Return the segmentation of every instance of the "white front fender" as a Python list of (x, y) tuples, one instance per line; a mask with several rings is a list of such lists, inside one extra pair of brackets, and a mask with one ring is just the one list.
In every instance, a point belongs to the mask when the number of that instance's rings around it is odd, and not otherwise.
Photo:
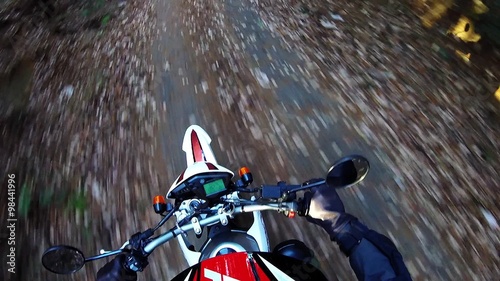
[(204, 161), (209, 162), (214, 164), (218, 164), (215, 157), (210, 145), (211, 141), (210, 137), (206, 131), (197, 125), (192, 125), (188, 127), (183, 138), (182, 149), (186, 154), (187, 167), (191, 165), (198, 160), (194, 158), (200, 155), (196, 153), (198, 152), (197, 142), (201, 148), (203, 156), (202, 159), (198, 159), (200, 161)]

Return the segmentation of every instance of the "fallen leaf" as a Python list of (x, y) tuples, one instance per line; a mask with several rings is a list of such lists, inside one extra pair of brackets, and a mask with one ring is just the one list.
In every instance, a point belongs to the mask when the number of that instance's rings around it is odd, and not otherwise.
[(465, 42), (478, 42), (481, 37), (480, 35), (474, 32), (474, 26), (471, 20), (464, 16), (462, 16), (458, 21), (456, 25), (449, 30), (449, 33), (452, 33), (454, 36), (459, 38)]
[(469, 63), (470, 63), (470, 58), (471, 54), (470, 53), (466, 54), (460, 51), (461, 50), (456, 50), (455, 52), (457, 56), (461, 58), (464, 62)]

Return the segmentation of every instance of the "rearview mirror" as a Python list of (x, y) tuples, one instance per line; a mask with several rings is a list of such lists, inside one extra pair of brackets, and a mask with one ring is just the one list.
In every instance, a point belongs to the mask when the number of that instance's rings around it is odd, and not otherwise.
[(68, 274), (73, 273), (81, 269), (85, 263), (85, 258), (82, 252), (74, 247), (63, 245), (53, 246), (46, 250), (42, 256), (42, 263), (45, 268), (50, 271), (57, 274)]
[(344, 188), (352, 186), (358, 183), (364, 179), (368, 173), (370, 167), (369, 162), (365, 157), (358, 155), (351, 155), (342, 158), (336, 162), (334, 164), (329, 170), (326, 179), (327, 184), (332, 187), (337, 188)]

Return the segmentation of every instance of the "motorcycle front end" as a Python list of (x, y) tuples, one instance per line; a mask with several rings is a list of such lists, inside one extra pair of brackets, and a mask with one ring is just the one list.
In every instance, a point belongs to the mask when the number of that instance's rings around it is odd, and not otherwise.
[[(171, 186), (166, 197), (174, 200), (175, 204), (167, 203), (164, 196), (156, 196), (153, 203), (154, 211), (163, 216), (155, 227), (136, 233), (117, 250), (109, 251), (102, 250), (99, 255), (85, 258), (82, 252), (74, 247), (62, 245), (50, 247), (42, 256), (42, 263), (47, 270), (59, 274), (68, 274), (78, 271), (87, 262), (119, 254), (125, 254), (127, 258), (125, 266), (128, 270), (141, 271), (148, 265), (148, 257), (157, 247), (177, 237), (184, 256), (191, 267), (182, 273), (176, 280), (196, 280), (191, 278), (204, 278), (198, 280), (261, 280), (268, 280), (264, 276), (275, 276), (269, 280), (313, 280), (308, 278), (294, 279), (294, 273), (289, 270), (291, 265), (300, 275), (305, 273), (298, 264), (308, 264), (301, 261), (295, 265), (293, 260), (284, 259), (285, 263), (280, 262), (280, 254), (270, 254), (269, 241), (261, 212), (269, 210), (277, 211), (290, 216), (292, 214), (305, 215), (307, 205), (302, 198), (296, 199), (296, 192), (309, 190), (317, 186), (326, 184), (333, 188), (343, 188), (352, 186), (364, 179), (369, 169), (369, 163), (364, 157), (357, 155), (345, 157), (336, 162), (328, 171), (326, 179), (307, 184), (297, 185), (288, 185), (283, 182), (277, 185), (263, 185), (257, 188), (249, 187), (253, 180), (252, 176), (248, 168), (244, 167), (239, 172), (240, 179), (233, 182), (234, 173), (218, 164), (210, 146), (211, 139), (201, 127), (194, 125), (189, 127), (184, 136), (183, 149), (186, 153), (187, 167)], [(248, 229), (240, 229), (234, 225), (234, 219), (245, 214), (252, 214), (254, 221)], [(156, 231), (174, 216), (176, 220), (175, 226), (160, 235), (153, 237)], [(310, 266), (310, 276), (320, 280), (325, 280), (320, 271), (315, 272)], [(244, 199), (239, 195), (243, 192), (254, 193), (251, 199)], [(248, 265), (248, 276), (243, 273), (244, 264)], [(224, 267), (229, 261), (231, 265)]]

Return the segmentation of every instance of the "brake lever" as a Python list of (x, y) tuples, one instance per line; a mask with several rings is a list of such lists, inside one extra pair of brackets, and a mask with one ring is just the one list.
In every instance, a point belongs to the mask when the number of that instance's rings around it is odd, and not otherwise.
[(292, 187), (292, 189), (286, 191), (286, 193), (287, 195), (291, 193), (293, 193), (307, 189), (314, 188), (312, 187), (320, 186), (326, 183), (326, 181), (325, 180), (321, 180), (307, 185), (302, 185), (299, 187)]
[(296, 199), (292, 195), (297, 192), (313, 188), (325, 184), (326, 182), (325, 180), (321, 180), (316, 182), (305, 185), (286, 185), (286, 183), (282, 181), (278, 182), (278, 185), (274, 186), (268, 185), (263, 185), (261, 189), (261, 194), (262, 198), (279, 200), (284, 201), (290, 198)]

